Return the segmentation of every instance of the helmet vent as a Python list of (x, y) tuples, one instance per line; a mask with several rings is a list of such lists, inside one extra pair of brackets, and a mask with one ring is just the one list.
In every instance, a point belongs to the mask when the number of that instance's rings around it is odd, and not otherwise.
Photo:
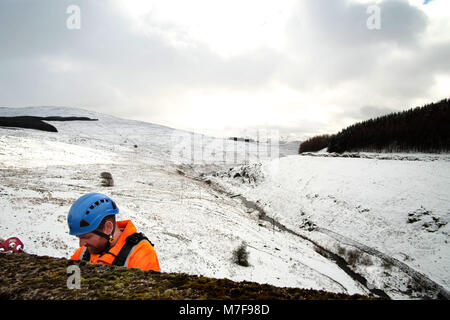
[(112, 201), (112, 205), (114, 210), (118, 208), (117, 207), (114, 201)]
[(88, 208), (93, 209), (94, 209), (94, 205), (92, 205)]
[(86, 227), (90, 225), (91, 224), (84, 219), (83, 218), (80, 222), (80, 226), (81, 228)]
[(86, 211), (85, 215), (86, 214), (87, 216), (90, 212), (91, 211)]

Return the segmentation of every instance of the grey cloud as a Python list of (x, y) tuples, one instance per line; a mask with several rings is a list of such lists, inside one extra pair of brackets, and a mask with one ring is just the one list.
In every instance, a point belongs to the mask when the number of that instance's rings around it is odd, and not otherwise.
[[(276, 69), (277, 53), (270, 49), (263, 50), (225, 60), (214, 53), (204, 44), (187, 39), (190, 43), (185, 47), (175, 47), (165, 38), (159, 34), (149, 35), (139, 34), (131, 31), (129, 21), (119, 13), (113, 2), (87, 1), (8, 1), (1, 2), (0, 19), (0, 42), (2, 46), (0, 53), (0, 68), (5, 71), (0, 75), (0, 87), (4, 89), (0, 95), (0, 104), (24, 103), (29, 104), (65, 104), (69, 101), (108, 105), (120, 105), (120, 99), (125, 97), (138, 99), (142, 96), (157, 98), (162, 93), (176, 94), (179, 89), (216, 87), (236, 89), (251, 89), (262, 85), (269, 80)], [(79, 5), (81, 9), (81, 30), (67, 30), (66, 25), (66, 9), (69, 4)], [(46, 59), (76, 64), (80, 68), (72, 72), (54, 72), (45, 65)], [(183, 31), (169, 25), (154, 25), (164, 33), (164, 27), (183, 35)], [(4, 92), (12, 92), (19, 82), (22, 89), (22, 98)], [(147, 112), (158, 107), (149, 103)]]
[[(343, 0), (316, 0), (302, 2), (297, 12), (292, 16), (289, 27), (294, 39), (302, 39), (303, 35), (298, 33), (308, 31), (308, 35), (314, 45), (329, 46), (329, 45), (343, 47), (350, 49), (354, 46), (377, 44), (385, 42), (401, 45), (414, 45), (419, 35), (425, 31), (428, 22), (425, 14), (419, 9), (402, 0), (385, 0), (378, 4), (381, 11), (381, 30), (370, 30), (367, 26), (367, 21), (371, 14), (367, 12), (369, 5)], [(307, 24), (308, 30), (298, 27), (302, 22)], [(298, 43), (300, 49), (305, 47), (303, 43)]]
[(288, 83), (299, 89), (309, 89), (317, 85), (333, 87), (338, 83), (354, 80), (363, 80), (376, 71), (380, 64), (389, 54), (391, 50), (400, 46), (407, 50), (417, 48), (420, 34), (426, 29), (427, 19), (423, 12), (404, 1), (394, 0), (387, 0), (380, 3), (381, 13), (381, 30), (369, 30), (365, 24), (369, 16), (366, 10), (368, 5), (341, 0), (316, 0), (301, 3), (296, 13), (293, 14), (287, 29), (290, 41), (290, 48), (298, 54), (295, 59), (286, 63), (283, 73)]
[[(288, 26), (287, 33), (290, 38), (291, 51), (298, 53), (291, 61), (285, 61), (281, 72), (282, 78), (287, 84), (296, 89), (306, 91), (314, 89), (326, 90), (353, 83), (364, 88), (369, 97), (382, 97), (381, 100), (402, 102), (411, 101), (415, 98), (426, 96), (433, 85), (437, 73), (449, 73), (448, 49), (450, 42), (424, 46), (422, 36), (428, 26), (429, 20), (419, 8), (410, 5), (407, 1), (393, 0), (382, 1), (379, 5), (381, 9), (381, 30), (369, 30), (366, 25), (368, 5), (344, 0), (314, 0), (300, 3)], [(402, 56), (392, 55), (393, 51), (404, 52)]]
[(386, 107), (372, 106), (367, 105), (359, 108), (357, 108), (354, 110), (348, 110), (344, 113), (341, 113), (341, 117), (346, 117), (355, 119), (358, 121), (362, 121), (386, 115), (396, 111), (395, 109), (390, 108)]
[(450, 61), (448, 58), (450, 55), (450, 40), (449, 42), (436, 44), (425, 47), (418, 47), (417, 50), (403, 57), (399, 57), (388, 59), (381, 64), (379, 71), (373, 73), (370, 81), (371, 89), (374, 94), (389, 100), (394, 101), (398, 104), (404, 104), (405, 101), (412, 100), (416, 97), (423, 97), (428, 95), (436, 80), (436, 75), (450, 75)]

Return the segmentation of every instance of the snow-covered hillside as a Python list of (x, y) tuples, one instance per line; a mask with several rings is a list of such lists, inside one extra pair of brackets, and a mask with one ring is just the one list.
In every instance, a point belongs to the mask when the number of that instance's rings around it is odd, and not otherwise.
[[(392, 263), (405, 268), (409, 267), (425, 275), (446, 288), (450, 288), (450, 200), (448, 196), (450, 188), (450, 158), (446, 155), (391, 155), (361, 154), (350, 157), (346, 155), (339, 157), (319, 156), (291, 156), (252, 166), (246, 165), (216, 174), (210, 178), (232, 193), (241, 195), (248, 200), (259, 203), (266, 213), (288, 228), (317, 241), (336, 253), (344, 254), (345, 250), (356, 249), (362, 253), (370, 253), (355, 267), (374, 284), (383, 287), (401, 281), (395, 284), (400, 287), (405, 280), (393, 279)], [(408, 156), (413, 160), (392, 160)], [(388, 272), (392, 275), (381, 275)]]
[[(153, 124), (117, 118), (80, 109), (42, 108), (0, 108), (0, 116), (28, 115), (45, 116), (81, 116), (99, 119), (95, 121), (48, 122), (58, 128), (58, 134), (28, 129), (0, 128), (0, 206), (0, 237), (19, 236), (25, 244), (25, 250), (31, 253), (69, 258), (77, 247), (77, 239), (68, 235), (66, 217), (71, 204), (80, 196), (88, 192), (102, 192), (111, 196), (121, 209), (119, 219), (130, 219), (154, 242), (162, 270), (166, 272), (183, 272), (208, 276), (268, 283), (280, 286), (322, 289), (327, 291), (366, 294), (375, 287), (395, 298), (420, 296), (417, 288), (412, 287), (411, 272), (417, 271), (443, 287), (449, 288), (448, 212), (449, 161), (410, 161), (289, 156), (276, 160), (273, 156), (289, 154), (287, 150), (277, 150), (273, 145), (250, 143), (212, 138)], [(372, 261), (372, 265), (357, 264), (351, 268), (368, 280), (362, 282), (325, 253), (345, 255), (345, 250), (355, 247), (356, 241)], [(232, 253), (243, 242), (247, 243), (250, 267), (237, 266), (232, 260)], [(110, 172), (114, 179), (114, 187), (102, 187), (100, 174), (104, 171)], [(273, 222), (263, 219), (259, 207), (291, 231), (284, 230)], [(387, 265), (383, 255), (396, 259), (392, 267)], [(253, 201), (257, 206), (250, 205), (245, 199)], [(382, 272), (391, 272), (389, 278)]]

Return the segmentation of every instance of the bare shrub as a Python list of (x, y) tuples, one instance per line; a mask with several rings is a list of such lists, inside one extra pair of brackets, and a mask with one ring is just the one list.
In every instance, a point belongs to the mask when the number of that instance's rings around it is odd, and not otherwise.
[(348, 264), (354, 266), (358, 263), (365, 266), (372, 266), (373, 262), (370, 256), (364, 254), (364, 256), (359, 250), (353, 249), (348, 250), (344, 247), (341, 247), (339, 244), (337, 247), (337, 251), (339, 255), (345, 259)]
[(364, 255), (359, 261), (361, 265), (368, 266), (372, 266), (373, 264), (373, 262), (369, 255)]
[(383, 260), (382, 265), (383, 268), (387, 270), (391, 270), (393, 266), (393, 265), (390, 261), (386, 260)]
[(113, 187), (114, 185), (114, 181), (112, 177), (111, 173), (107, 172), (102, 172), (100, 175), (101, 179), (102, 178), (101, 182), (101, 186), (106, 187)]
[(233, 262), (241, 266), (247, 267), (249, 266), (248, 259), (248, 255), (247, 246), (245, 242), (242, 242), (242, 243), (237, 249), (233, 251)]
[(329, 254), (327, 250), (322, 247), (320, 247), (316, 245), (315, 244), (314, 249), (315, 251), (321, 255), (327, 258), (329, 258)]
[(347, 250), (346, 258), (347, 258), (346, 260), (349, 265), (355, 266), (360, 258), (361, 255), (359, 251), (355, 250), (349, 250), (348, 252)]
[(347, 251), (346, 250), (344, 247), (338, 246), (338, 254), (341, 256), (345, 256)]
[(112, 177), (111, 173), (107, 172), (102, 172), (100, 175), (101, 178), (108, 179), (112, 179)]

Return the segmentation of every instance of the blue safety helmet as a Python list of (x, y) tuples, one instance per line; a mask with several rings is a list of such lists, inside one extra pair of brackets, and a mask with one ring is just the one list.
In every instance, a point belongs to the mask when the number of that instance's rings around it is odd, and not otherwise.
[(73, 204), (70, 209), (67, 220), (69, 225), (70, 235), (80, 235), (95, 231), (98, 227), (103, 219), (107, 216), (118, 214), (119, 210), (114, 201), (106, 195), (99, 193), (91, 193), (84, 195), (77, 200)]

